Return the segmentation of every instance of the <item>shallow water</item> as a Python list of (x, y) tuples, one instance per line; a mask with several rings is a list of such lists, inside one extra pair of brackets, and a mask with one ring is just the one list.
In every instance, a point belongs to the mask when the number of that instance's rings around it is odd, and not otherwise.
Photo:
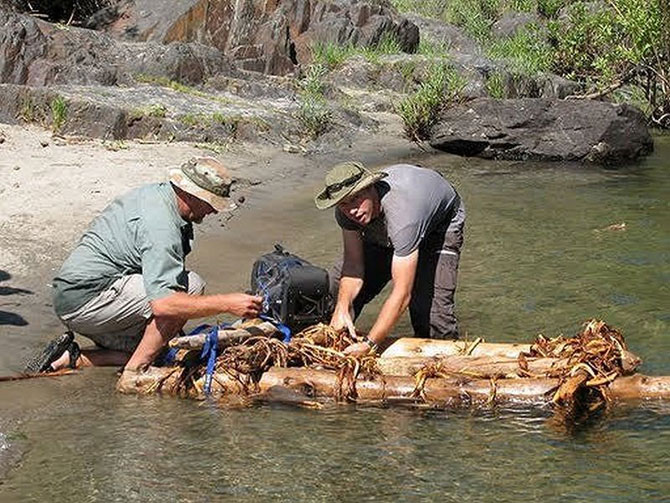
[[(0, 501), (251, 501), (296, 500), (517, 501), (670, 501), (670, 403), (618, 408), (571, 433), (554, 426), (547, 411), (500, 409), (443, 413), (345, 407), (314, 411), (269, 406), (242, 410), (219, 410), (209, 405), (167, 398), (121, 396), (113, 393), (114, 371), (100, 369), (59, 379), (4, 383), (0, 387), (0, 467), (21, 460), (0, 482)], [(490, 341), (525, 341), (540, 332), (550, 335), (574, 333), (584, 319), (597, 316), (622, 329), (632, 350), (644, 358), (644, 373), (670, 375), (670, 138), (658, 138), (656, 153), (638, 165), (614, 171), (593, 168), (482, 162), (441, 155), (427, 156), (415, 161), (442, 171), (456, 185), (468, 208), (468, 228), (461, 266), (457, 308), (462, 327), (469, 337), (483, 336)], [(252, 258), (269, 249), (276, 240), (317, 263), (328, 264), (340, 253), (339, 235), (330, 212), (312, 210), (311, 195), (319, 181), (309, 175), (290, 193), (272, 194), (270, 186), (224, 229), (200, 235), (191, 265), (209, 280), (209, 291), (246, 288)], [(361, 328), (371, 324), (374, 307), (362, 317)], [(624, 231), (600, 230), (625, 221)], [(407, 333), (410, 325), (405, 319), (397, 331)]]

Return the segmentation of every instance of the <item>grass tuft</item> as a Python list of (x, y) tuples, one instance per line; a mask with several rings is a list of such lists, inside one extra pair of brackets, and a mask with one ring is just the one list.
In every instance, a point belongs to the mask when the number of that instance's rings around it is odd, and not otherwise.
[(427, 139), (441, 111), (447, 106), (459, 100), (466, 81), (450, 66), (446, 64), (433, 64), (428, 72), (428, 77), (417, 91), (403, 99), (397, 106), (395, 111), (403, 119), (405, 134), (410, 140), (418, 142)]
[(59, 132), (65, 123), (67, 119), (67, 104), (65, 100), (62, 96), (57, 96), (51, 101), (50, 106), (52, 118), (52, 130), (55, 132)]

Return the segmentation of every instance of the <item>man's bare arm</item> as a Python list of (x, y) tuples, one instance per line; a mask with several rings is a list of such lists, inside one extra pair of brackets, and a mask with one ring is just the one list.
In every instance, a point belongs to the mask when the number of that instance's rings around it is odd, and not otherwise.
[(369, 338), (376, 343), (381, 343), (390, 333), (394, 325), (409, 305), (418, 263), (418, 249), (405, 257), (393, 257), (391, 269), (392, 274), (393, 286), (391, 293), (384, 303), (376, 321), (373, 326), (369, 334)]
[(261, 308), (262, 298), (241, 293), (210, 295), (192, 295), (182, 292), (176, 292), (170, 295), (150, 302), (154, 316), (159, 317), (177, 318), (184, 320), (209, 316), (227, 312), (238, 316), (247, 318), (257, 316)]
[(363, 285), (364, 265), (364, 255), (362, 239), (358, 232), (343, 229), (343, 236), (344, 256), (342, 270), (339, 287), (338, 298), (331, 322), (332, 326), (337, 329), (347, 327), (353, 336), (354, 328), (350, 313), (350, 309), (353, 301), (359, 293)]

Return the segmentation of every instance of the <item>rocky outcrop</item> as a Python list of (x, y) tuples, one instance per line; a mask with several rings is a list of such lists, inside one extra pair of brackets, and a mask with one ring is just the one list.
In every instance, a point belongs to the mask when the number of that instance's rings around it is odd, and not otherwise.
[(109, 8), (91, 20), (91, 26), (104, 29), (117, 39), (133, 41), (152, 41), (160, 43), (180, 42), (197, 42), (217, 48), (238, 62), (241, 68), (272, 74), (283, 75), (293, 72), (298, 64), (310, 62), (312, 45), (319, 43), (351, 44), (365, 46), (375, 45), (387, 36), (395, 37), (405, 52), (413, 52), (419, 43), (419, 28), (405, 18), (398, 16), (388, 3), (369, 0), (276, 0), (272, 2), (262, 2), (258, 0), (133, 0), (124, 2), (111, 12)]
[(643, 114), (633, 107), (596, 101), (576, 100), (520, 99), (494, 100), (485, 97), (447, 109), (442, 115), (430, 138), (430, 143), (434, 148), (454, 154), (494, 159), (552, 161), (585, 161), (603, 164), (615, 164), (635, 159), (650, 152), (653, 148), (652, 139), (647, 129)]
[(119, 42), (104, 34), (84, 29), (48, 23), (31, 17), (0, 11), (0, 82), (38, 86), (57, 84), (91, 84), (114, 85), (131, 81), (133, 75), (141, 74), (192, 83), (199, 83), (215, 74), (231, 70), (231, 65), (218, 49), (197, 44), (187, 43), (162, 44), (150, 43), (141, 45)]

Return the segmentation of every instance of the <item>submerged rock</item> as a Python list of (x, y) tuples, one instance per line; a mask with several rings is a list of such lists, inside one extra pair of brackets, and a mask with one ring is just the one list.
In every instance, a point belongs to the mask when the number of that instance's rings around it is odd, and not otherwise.
[(535, 99), (513, 99), (499, 100), (480, 98), (454, 107), (443, 112), (429, 140), (431, 146), (439, 150), (459, 155), (496, 159), (550, 161), (584, 161), (602, 164), (615, 164), (636, 159), (651, 152), (654, 146), (642, 113), (629, 105), (617, 105), (599, 101)]

